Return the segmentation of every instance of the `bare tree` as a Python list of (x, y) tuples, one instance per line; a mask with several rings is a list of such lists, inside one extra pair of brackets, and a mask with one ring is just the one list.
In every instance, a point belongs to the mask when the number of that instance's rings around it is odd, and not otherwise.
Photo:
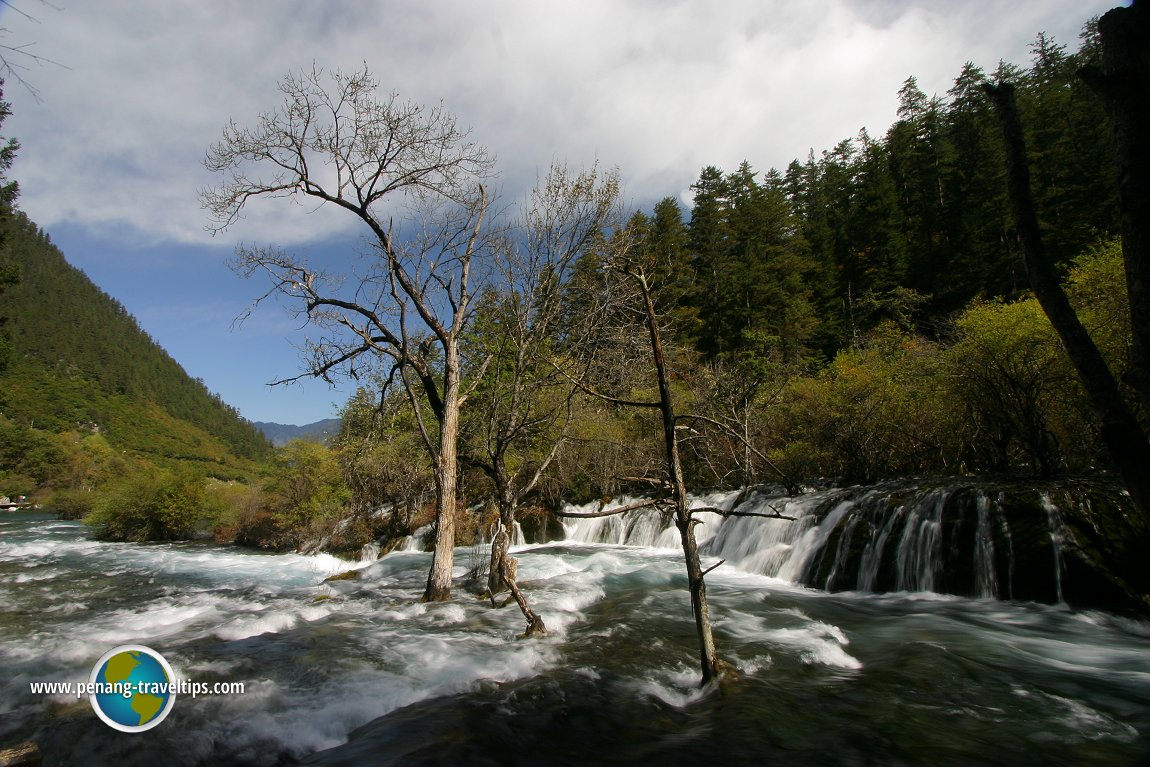
[[(656, 489), (658, 498), (603, 511), (567, 516), (593, 516), (624, 513), (654, 506), (674, 514), (675, 527), (679, 529), (699, 644), (699, 658), (704, 685), (718, 677), (720, 669), (707, 601), (703, 567), (700, 563), (695, 527), (682, 469), (675, 411), (660, 320), (654, 301), (653, 268), (641, 258), (634, 228), (623, 228), (607, 243), (589, 269), (585, 269), (572, 297), (575, 302), (575, 330), (566, 355), (554, 362), (583, 391), (618, 406), (642, 408), (659, 414), (664, 460), (661, 476), (645, 478)], [(651, 381), (641, 381), (644, 374), (653, 376), (658, 388), (658, 399), (634, 399), (627, 395), (633, 388), (649, 388)], [(591, 384), (590, 370), (595, 370), (596, 385)]]
[[(21, 85), (38, 101), (40, 100), (39, 91), (22, 75), (33, 65), (40, 66), (51, 64), (66, 69), (67, 67), (34, 51), (34, 43), (9, 44), (5, 42), (0, 42), (0, 79), (15, 81)], [(40, 23), (37, 18), (19, 7), (10, 0), (0, 0), (0, 8), (7, 8), (31, 22)], [(60, 8), (44, 0), (39, 0), (40, 4), (59, 12)], [(7, 28), (0, 28), (0, 39), (11, 33)]]
[[(433, 602), (451, 597), (460, 415), (466, 396), (461, 341), (472, 312), (476, 264), (485, 253), (490, 201), (485, 186), (494, 161), (441, 106), (429, 108), (401, 100), (395, 95), (379, 99), (377, 83), (366, 69), (347, 74), (336, 72), (327, 77), (318, 69), (287, 76), (278, 85), (284, 99), (278, 109), (260, 115), (251, 129), (228, 124), (221, 140), (207, 152), (206, 167), (224, 177), (219, 186), (202, 190), (200, 198), (212, 217), (211, 231), (222, 232), (235, 222), (253, 198), (308, 198), (346, 211), (362, 224), (370, 251), (360, 271), (332, 275), (276, 248), (240, 246), (234, 266), (244, 276), (264, 274), (271, 286), (253, 305), (275, 296), (283, 299), (322, 334), (306, 342), (309, 354), (303, 374), (286, 380), (377, 372), (388, 381), (400, 381), (412, 402), (421, 437), (434, 465), (437, 528), (433, 558), (424, 597)], [(397, 212), (403, 216), (398, 234), (392, 222)], [(424, 418), (421, 400), (434, 417)]]
[(473, 356), (490, 360), (487, 374), (474, 396), (471, 449), (466, 461), (480, 469), (491, 481), (499, 510), (499, 527), (492, 541), (488, 588), (491, 598), (509, 588), (528, 620), (527, 635), (545, 632), (543, 621), (529, 607), (514, 578), (515, 562), (507, 554), (517, 506), (536, 488), (558, 454), (566, 437), (574, 388), (547, 363), (562, 316), (563, 291), (577, 260), (617, 215), (619, 188), (617, 172), (600, 173), (596, 166), (576, 174), (557, 162), (526, 202), (520, 219), (493, 251), (494, 275), (481, 301), (475, 344), (481, 351)]
[[(703, 685), (717, 679), (725, 666), (717, 654), (706, 591), (705, 575), (723, 562), (703, 570), (695, 533), (699, 514), (706, 512), (743, 516), (783, 516), (760, 514), (745, 514), (712, 508), (691, 508), (680, 452), (680, 433), (693, 421), (723, 429), (728, 436), (738, 436), (710, 417), (678, 413), (665, 340), (665, 314), (658, 309), (657, 292), (669, 271), (642, 248), (632, 227), (621, 228), (599, 254), (599, 262), (582, 285), (578, 298), (580, 320), (568, 344), (567, 356), (555, 359), (556, 368), (585, 393), (622, 407), (639, 408), (657, 413), (663, 446), (663, 476), (633, 478), (655, 487), (656, 498), (616, 508), (586, 513), (564, 513), (569, 517), (591, 517), (625, 513), (645, 508), (659, 508), (670, 512), (680, 535), (699, 647), (699, 659)], [(649, 388), (651, 381), (639, 382), (643, 375), (653, 376), (658, 398), (639, 399), (609, 394), (599, 381), (611, 386), (611, 370), (626, 370), (623, 392), (634, 386)], [(604, 365), (596, 364), (605, 357), (613, 358)], [(592, 370), (598, 380), (592, 384)]]

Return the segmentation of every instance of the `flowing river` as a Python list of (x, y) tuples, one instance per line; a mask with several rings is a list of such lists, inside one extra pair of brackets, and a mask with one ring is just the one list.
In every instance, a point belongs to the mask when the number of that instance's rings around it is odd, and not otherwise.
[[(741, 674), (719, 690), (697, 688), (696, 643), (680, 552), (673, 548), (568, 541), (515, 547), (520, 583), (552, 633), (545, 639), (516, 640), (525, 623), (514, 603), (496, 610), (459, 589), (453, 602), (419, 604), (430, 554), (400, 551), (371, 562), (345, 562), (326, 556), (272, 555), (204, 543), (122, 544), (92, 541), (83, 525), (26, 512), (0, 516), (0, 747), (33, 739), (49, 765), (549, 764), (758, 765), (1145, 764), (1150, 756), (1150, 622), (1061, 606), (906, 591), (880, 595), (851, 591), (829, 593), (726, 564), (707, 576), (719, 651)], [(118, 644), (144, 644), (163, 654), (180, 678), (206, 683), (243, 682), (243, 694), (179, 697), (167, 719), (149, 732), (125, 735), (99, 721), (85, 698), (31, 693), (32, 681), (86, 681), (97, 658)], [(327, 576), (358, 568), (358, 579), (323, 582)], [(463, 576), (473, 552), (457, 550), (458, 575)]]

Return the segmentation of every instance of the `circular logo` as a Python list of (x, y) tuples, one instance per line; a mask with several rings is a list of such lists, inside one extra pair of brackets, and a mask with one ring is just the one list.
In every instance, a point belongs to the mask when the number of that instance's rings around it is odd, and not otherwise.
[(161, 655), (148, 647), (140, 645), (122, 645), (112, 649), (97, 661), (90, 676), (89, 697), (94, 711), (108, 725), (123, 732), (143, 732), (156, 726), (166, 718), (175, 702), (175, 678), (171, 667)]

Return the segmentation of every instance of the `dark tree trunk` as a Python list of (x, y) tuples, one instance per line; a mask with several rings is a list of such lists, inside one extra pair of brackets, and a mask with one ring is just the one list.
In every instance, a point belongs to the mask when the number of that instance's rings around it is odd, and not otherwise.
[(1144, 413), (1150, 417), (1150, 230), (1150, 130), (1150, 8), (1145, 0), (1136, 0), (1131, 7), (1112, 9), (1098, 21), (1102, 55), (1102, 69), (1087, 67), (1079, 73), (1101, 100), (1109, 118), (1116, 156), (1123, 256), (1125, 264), (1131, 318), (1130, 383), (1136, 391)]
[(492, 600), (506, 589), (503, 579), (503, 564), (508, 555), (510, 537), (506, 531), (506, 527), (501, 523), (500, 527), (494, 536), (492, 541), (489, 564), (487, 588), (488, 594)]
[(708, 605), (704, 575), (701, 565), (694, 530), (697, 521), (692, 518), (683, 475), (676, 431), (676, 421), (661, 336), (657, 323), (657, 316), (648, 284), (640, 274), (637, 278), (642, 290), (653, 358), (655, 364), (660, 394), (660, 406), (668, 472), (674, 503), (675, 524), (680, 533), (699, 645), (702, 683), (706, 684), (718, 678), (719, 666)]
[(503, 578), (503, 562), (507, 558), (510, 541), (510, 531), (514, 525), (514, 517), (515, 501), (506, 472), (501, 470), (502, 463), (498, 455), (494, 461), (496, 467), (491, 473), (496, 489), (499, 507), (499, 527), (492, 541), (490, 561), (488, 573), (488, 592), (492, 600), (507, 588)]
[(1030, 189), (1030, 177), (1025, 145), (1012, 85), (1004, 83), (996, 86), (987, 85), (986, 89), (996, 107), (1004, 137), (1010, 202), (1031, 288), (1059, 336), (1085, 388), (1093, 410), (1100, 422), (1102, 439), (1144, 521), (1150, 526), (1150, 443), (1132, 411), (1123, 403), (1117, 381), (1079, 319), (1068, 299), (1044, 247)]

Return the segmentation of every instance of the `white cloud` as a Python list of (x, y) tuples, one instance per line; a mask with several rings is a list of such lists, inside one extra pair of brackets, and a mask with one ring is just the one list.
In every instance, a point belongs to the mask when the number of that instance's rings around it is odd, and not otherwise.
[[(352, 68), (366, 60), (386, 88), (419, 101), (444, 103), (499, 155), (505, 189), (515, 197), (556, 157), (578, 163), (595, 159), (621, 168), (631, 199), (646, 201), (682, 191), (707, 163), (730, 169), (746, 157), (759, 170), (823, 149), (867, 126), (880, 134), (894, 117), (897, 89), (913, 73), (928, 92), (944, 92), (967, 58), (992, 69), (999, 58), (1024, 62), (1026, 45), (1043, 29), (1074, 48), (1080, 22), (1107, 6), (1097, 2), (806, 2), (581, 2), (577, 3), (455, 2), (331, 3), (203, 0), (158, 3), (106, 0), (73, 4), (59, 12), (37, 8), (41, 23), (33, 28), (11, 13), (5, 21), (13, 40), (35, 39), (38, 51), (71, 69), (40, 68), (28, 73), (44, 96), (38, 105), (11, 83), (7, 90), (16, 112), (6, 129), (24, 143), (16, 173), (24, 188), (23, 205), (42, 226), (65, 222), (143, 239), (195, 242), (207, 240), (196, 191), (213, 180), (200, 165), (204, 153), (230, 118), (243, 125), (278, 102), (274, 83), (289, 70), (313, 65)], [(306, 215), (284, 204), (256, 205), (231, 237), (286, 244), (331, 235), (347, 225), (342, 216)]]

